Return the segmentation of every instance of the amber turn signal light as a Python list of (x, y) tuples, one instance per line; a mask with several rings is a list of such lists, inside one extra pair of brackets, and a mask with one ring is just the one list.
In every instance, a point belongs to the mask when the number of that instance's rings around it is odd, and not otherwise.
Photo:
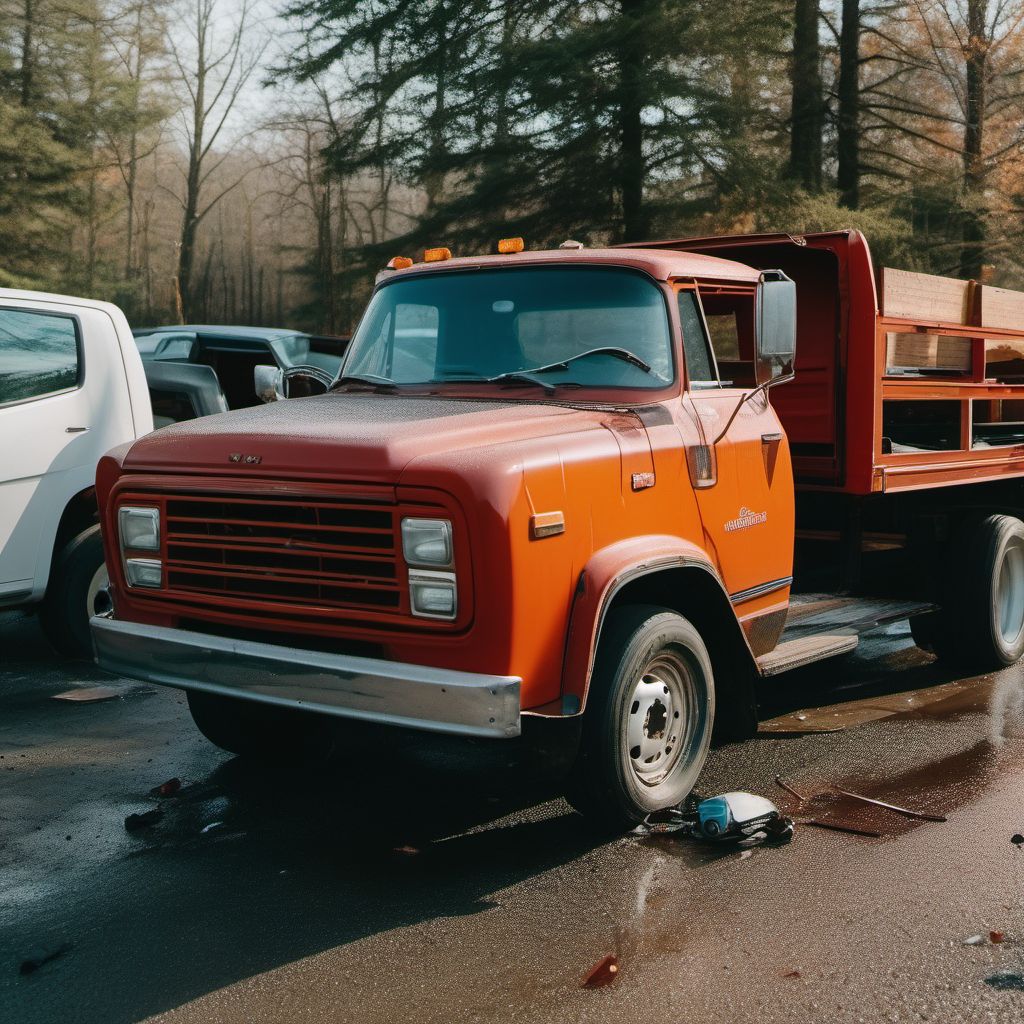
[(434, 248), (426, 249), (423, 256), (424, 262), (434, 262), (448, 260), (452, 258), (451, 250), (443, 246)]
[(523, 237), (508, 238), (500, 239), (498, 243), (498, 254), (515, 254), (524, 251), (525, 245)]
[(565, 525), (564, 516), (561, 510), (543, 513), (536, 513), (530, 517), (530, 538), (536, 540), (565, 533)]
[(393, 270), (401, 270), (406, 269), (412, 266), (414, 262), (411, 258), (403, 256), (395, 256), (387, 263), (387, 268)]

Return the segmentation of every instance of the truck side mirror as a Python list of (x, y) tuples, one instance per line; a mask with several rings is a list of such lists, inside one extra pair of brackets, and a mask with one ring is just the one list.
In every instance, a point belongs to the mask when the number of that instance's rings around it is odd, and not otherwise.
[(796, 339), (796, 284), (780, 270), (767, 270), (762, 273), (757, 294), (756, 317), (756, 383), (761, 387), (790, 380), (794, 374)]
[(283, 372), (278, 366), (266, 365), (256, 365), (254, 371), (254, 380), (256, 396), (264, 403), (268, 403), (280, 400), (286, 397)]

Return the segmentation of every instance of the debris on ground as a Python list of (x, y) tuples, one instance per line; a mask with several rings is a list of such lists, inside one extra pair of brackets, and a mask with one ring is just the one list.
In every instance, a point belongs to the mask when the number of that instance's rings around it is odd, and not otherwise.
[(662, 834), (678, 834), (715, 842), (737, 842), (745, 847), (764, 843), (783, 844), (792, 840), (794, 828), (792, 819), (782, 815), (772, 802), (755, 794), (740, 792), (731, 792), (697, 802), (689, 800), (680, 805), (650, 814), (637, 831), (641, 835)]
[(163, 811), (159, 806), (148, 811), (139, 813), (135, 813), (128, 815), (125, 819), (124, 826), (127, 831), (132, 832), (154, 825), (160, 821), (163, 815)]
[(51, 699), (77, 703), (89, 703), (105, 701), (121, 697), (120, 691), (104, 686), (86, 688), (79, 687), (57, 694), (53, 695)]
[(1021, 847), (1024, 843), (1024, 835), (1016, 834), (1011, 837), (1011, 841), (1015, 846)]
[(793, 969), (781, 975), (783, 979), (797, 979), (802, 977), (802, 972), (798, 969)]
[(214, 821), (203, 827), (200, 834), (206, 834), (217, 828), (223, 827), (225, 823), (222, 821)]
[(873, 830), (869, 830), (835, 822), (828, 822), (817, 819), (810, 819), (802, 823), (820, 828), (864, 837), (877, 839), (882, 837), (881, 833)]
[(802, 795), (789, 785), (777, 774), (775, 777), (775, 783), (802, 803), (806, 802), (808, 798)]
[(409, 845), (401, 845), (403, 846), (394, 847), (392, 852), (406, 856), (416, 856), (421, 852), (419, 848)]
[(1011, 990), (1024, 991), (1024, 977), (1021, 973), (1009, 971), (1000, 971), (985, 978), (985, 983), (990, 986), (999, 990)]
[(607, 954), (593, 966), (583, 978), (581, 982), (581, 988), (597, 988), (607, 986), (614, 981), (619, 971), (618, 958), (613, 954)]
[(19, 967), (19, 973), (24, 976), (30, 975), (57, 958), (67, 952), (72, 948), (70, 943), (65, 943), (52, 950), (44, 952), (39, 952), (35, 955), (22, 961)]
[(976, 934), (969, 937), (963, 941), (963, 945), (970, 946), (977, 946), (989, 943), (995, 945), (1001, 944), (1005, 942), (1006, 936), (1004, 932), (997, 930), (990, 930), (987, 936), (983, 934)]
[(178, 793), (182, 786), (180, 778), (174, 777), (155, 787), (150, 791), (150, 795), (162, 798), (170, 797)]
[(916, 811), (835, 787), (835, 792), (852, 799), (891, 811), (916, 820), (944, 823), (948, 820), (945, 816)]

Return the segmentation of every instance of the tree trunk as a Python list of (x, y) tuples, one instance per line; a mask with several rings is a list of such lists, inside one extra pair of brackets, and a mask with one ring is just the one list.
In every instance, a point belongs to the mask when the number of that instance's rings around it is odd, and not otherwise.
[(198, 224), (199, 168), (195, 160), (191, 160), (186, 182), (186, 200), (183, 215), (181, 239), (178, 254), (177, 273), (176, 278), (180, 301), (179, 315), (182, 323), (191, 322), (193, 310), (192, 282)]
[(837, 137), (838, 167), (837, 180), (841, 205), (855, 210), (859, 204), (859, 113), (860, 99), (859, 76), (860, 0), (842, 0), (842, 20), (839, 44), (840, 65), (838, 87), (838, 120)]
[(820, 65), (819, 26), (819, 0), (796, 0), (791, 73), (792, 100), (790, 176), (811, 192), (820, 190), (822, 178), (822, 142), (824, 122), (824, 106)]
[(620, 153), (619, 158), (619, 188), (621, 196), (623, 241), (640, 241), (648, 235), (648, 228), (643, 196), (646, 171), (643, 148), (644, 140), (642, 118), (644, 81), (642, 22), (644, 0), (620, 0), (620, 10), (622, 17), (618, 60), (619, 64), (619, 91), (618, 112)]
[(968, 41), (965, 54), (966, 68), (966, 120), (963, 148), (965, 216), (963, 225), (960, 274), (965, 278), (981, 278), (986, 252), (986, 230), (984, 204), (986, 177), (983, 155), (987, 61), (989, 43), (986, 27), (988, 0), (967, 0), (967, 19)]
[(34, 45), (33, 32), (35, 16), (35, 9), (34, 0), (25, 0), (23, 10), (23, 21), (21, 41), (20, 98), (22, 107), (31, 107), (34, 94)]

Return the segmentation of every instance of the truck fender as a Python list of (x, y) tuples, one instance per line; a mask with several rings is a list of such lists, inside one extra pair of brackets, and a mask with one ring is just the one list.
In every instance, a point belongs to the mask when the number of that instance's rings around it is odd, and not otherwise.
[[(561, 706), (558, 713), (565, 717), (583, 713), (601, 632), (606, 615), (618, 598), (633, 603), (663, 604), (694, 618), (684, 599), (699, 590), (703, 622), (694, 623), (704, 632), (713, 623), (715, 636), (705, 636), (722, 686), (726, 679), (748, 681), (751, 691), (758, 674), (754, 658), (721, 579), (705, 551), (694, 543), (674, 536), (651, 536), (626, 539), (594, 553), (580, 574), (569, 619), (563, 673)], [(678, 595), (680, 602), (653, 596), (659, 592)], [(729, 672), (721, 672), (727, 662)]]

